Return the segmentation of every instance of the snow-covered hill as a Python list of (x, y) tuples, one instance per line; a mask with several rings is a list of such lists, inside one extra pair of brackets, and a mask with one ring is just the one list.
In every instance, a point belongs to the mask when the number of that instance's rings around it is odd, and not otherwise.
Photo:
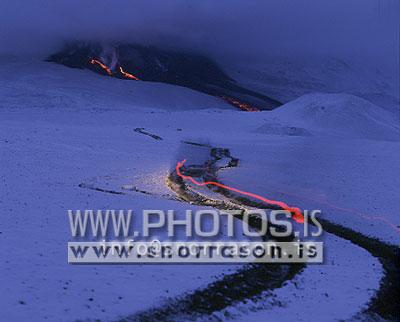
[(232, 77), (240, 81), (244, 86), (269, 93), (273, 97), (284, 103), (287, 103), (303, 95), (317, 92), (326, 93), (343, 93), (355, 95), (398, 115), (400, 100), (400, 83), (398, 66), (394, 65), (388, 69), (353, 58), (341, 59), (333, 57), (299, 57), (294, 54), (289, 57), (274, 56), (265, 58), (263, 62), (248, 64), (244, 61), (238, 63), (221, 61), (222, 64), (228, 68)]
[(396, 115), (359, 97), (347, 94), (331, 94), (318, 93), (314, 94), (307, 94), (284, 105), (280, 108), (271, 112), (272, 116), (295, 127), (302, 128), (317, 135), (323, 135), (334, 136), (344, 138), (351, 138), (395, 141), (400, 140), (400, 126), (399, 119), (396, 119)]

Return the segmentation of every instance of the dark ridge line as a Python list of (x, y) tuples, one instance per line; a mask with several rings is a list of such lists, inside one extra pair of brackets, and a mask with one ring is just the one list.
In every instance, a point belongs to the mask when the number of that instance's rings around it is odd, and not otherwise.
[(182, 143), (195, 146), (204, 147), (211, 148), (211, 146), (207, 144), (198, 143), (196, 142), (186, 141), (182, 141)]
[[(79, 183), (78, 187), (90, 190), (117, 195), (126, 195), (128, 194), (121, 191), (120, 191), (105, 189), (97, 187), (83, 183)], [(122, 187), (121, 189), (138, 193), (148, 195), (155, 197), (161, 197), (170, 200), (176, 201), (180, 201), (180, 200), (170, 195), (166, 194), (159, 195), (152, 193), (148, 191), (138, 189), (138, 188), (134, 187), (131, 189), (127, 189)]]
[(162, 137), (159, 136), (148, 132), (144, 130), (146, 129), (144, 128), (135, 128), (134, 131), (141, 134), (151, 137), (156, 140), (163, 140)]
[(102, 188), (96, 187), (89, 185), (88, 185), (84, 183), (80, 183), (78, 186), (78, 187), (87, 189), (101, 192), (106, 193), (120, 195), (125, 195), (125, 193), (113, 190), (104, 189)]
[(161, 197), (170, 200), (179, 201), (177, 198), (171, 195), (167, 194), (159, 194), (151, 192), (146, 190), (142, 190), (134, 186), (131, 188), (127, 188), (123, 186), (121, 189), (128, 191), (136, 192), (139, 193), (152, 196), (155, 197)]
[(128, 188), (122, 187), (123, 190), (131, 191), (136, 192), (143, 194), (154, 196), (155, 194), (152, 193), (148, 191), (139, 189), (135, 186), (131, 187), (133, 188)]

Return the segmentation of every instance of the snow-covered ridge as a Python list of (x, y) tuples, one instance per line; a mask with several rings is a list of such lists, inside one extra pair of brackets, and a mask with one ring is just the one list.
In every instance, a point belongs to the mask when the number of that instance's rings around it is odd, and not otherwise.
[[(278, 133), (282, 132), (288, 135), (308, 136), (309, 132), (318, 135), (324, 135), (347, 138), (398, 141), (400, 138), (400, 125), (395, 115), (372, 103), (362, 98), (353, 95), (340, 93), (341, 94), (312, 93), (304, 95), (271, 112), (273, 116), (285, 123), (290, 124), (290, 126), (282, 126), (278, 129)], [(268, 132), (268, 124), (258, 129), (258, 132)]]

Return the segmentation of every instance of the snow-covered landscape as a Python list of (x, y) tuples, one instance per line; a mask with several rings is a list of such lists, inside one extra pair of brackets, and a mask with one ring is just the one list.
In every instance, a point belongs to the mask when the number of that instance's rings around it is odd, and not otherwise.
[[(0, 266), (1, 302), (0, 321), (223, 321), (399, 321), (399, 271), (400, 217), (398, 212), (400, 189), (400, 123), (398, 66), (389, 69), (385, 64), (368, 65), (354, 58), (319, 57), (315, 59), (281, 56), (242, 64), (232, 57), (224, 60), (220, 52), (214, 55), (224, 72), (239, 85), (279, 101), (282, 105), (270, 111), (244, 112), (220, 97), (186, 87), (154, 81), (137, 81), (112, 77), (84, 68), (73, 68), (47, 61), (42, 57), (0, 53), (0, 203), (1, 207), (0, 236), (2, 262)], [(260, 266), (250, 264), (174, 265), (70, 265), (67, 260), (67, 244), (71, 237), (67, 211), (71, 209), (131, 209), (139, 214), (143, 209), (173, 209), (179, 212), (213, 208), (183, 200), (167, 181), (178, 161), (187, 158), (192, 165), (207, 162), (208, 146), (228, 149), (239, 164), (218, 170), (218, 179), (222, 183), (306, 210), (320, 209), (323, 226), (324, 260), (322, 264), (306, 264), (293, 273), (266, 277), (252, 275)], [(193, 192), (227, 201), (228, 196), (192, 186)], [(252, 280), (257, 282), (256, 291), (246, 291)], [(219, 291), (225, 299), (215, 304)], [(232, 288), (234, 295), (223, 289)], [(291, 269), (289, 263), (281, 269)]]

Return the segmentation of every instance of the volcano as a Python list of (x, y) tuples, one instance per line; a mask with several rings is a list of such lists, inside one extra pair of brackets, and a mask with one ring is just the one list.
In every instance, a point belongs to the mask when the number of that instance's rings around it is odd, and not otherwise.
[(225, 73), (217, 63), (207, 56), (188, 52), (163, 49), (152, 46), (146, 46), (135, 44), (116, 44), (105, 46), (98, 43), (74, 42), (66, 45), (58, 52), (48, 57), (46, 61), (58, 63), (72, 68), (89, 69), (95, 72), (108, 76), (138, 81), (161, 82), (185, 87), (217, 97), (242, 110), (247, 111), (271, 110), (281, 105), (281, 103), (261, 93), (243, 87)]

